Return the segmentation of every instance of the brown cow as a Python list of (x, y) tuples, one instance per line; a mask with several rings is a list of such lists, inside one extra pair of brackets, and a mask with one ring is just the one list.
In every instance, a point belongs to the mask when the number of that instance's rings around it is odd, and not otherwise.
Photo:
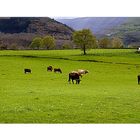
[(29, 69), (25, 68), (24, 71), (25, 75), (27, 73), (31, 73), (31, 69)]
[(54, 68), (54, 72), (57, 72), (62, 73), (62, 70), (59, 68)]
[(79, 74), (77, 73), (69, 73), (69, 80), (68, 80), (70, 84), (71, 79), (73, 84), (74, 84), (74, 79), (76, 82), (76, 84), (79, 84), (81, 80), (80, 81)]
[(70, 73), (75, 73), (79, 74), (79, 75), (82, 79), (82, 75), (83, 75), (87, 73), (89, 73), (89, 71), (87, 70), (78, 69), (77, 71), (73, 71)]
[(82, 79), (82, 74), (81, 74), (77, 71), (71, 71), (71, 73), (77, 73)]
[(48, 66), (47, 69), (47, 71), (52, 71), (53, 69), (53, 67), (52, 66)]
[(137, 76), (138, 80), (138, 84), (140, 84), (140, 75)]

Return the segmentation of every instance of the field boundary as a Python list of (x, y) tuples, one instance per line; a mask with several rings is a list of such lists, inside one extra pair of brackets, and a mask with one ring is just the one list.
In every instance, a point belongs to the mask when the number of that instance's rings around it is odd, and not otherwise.
[(41, 58), (56, 59), (64, 60), (75, 61), (89, 62), (96, 63), (100, 63), (115, 64), (128, 65), (132, 65), (138, 67), (136, 66), (140, 66), (140, 64), (125, 63), (123, 62), (111, 62), (99, 60), (75, 60), (67, 58), (61, 57), (55, 57), (41, 56), (27, 55), (0, 55), (0, 57), (16, 57), (31, 58)]

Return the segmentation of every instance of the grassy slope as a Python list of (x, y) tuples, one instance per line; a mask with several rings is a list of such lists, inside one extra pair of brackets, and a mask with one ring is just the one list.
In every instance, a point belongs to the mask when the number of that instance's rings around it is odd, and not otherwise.
[[(136, 75), (140, 72), (140, 55), (135, 53), (134, 50), (91, 50), (87, 56), (83, 56), (79, 50), (70, 50), (68, 51), (0, 51), (0, 76), (1, 74), (0, 83), (0, 122), (3, 123), (140, 123), (140, 87), (137, 83)], [(91, 72), (83, 77), (80, 85), (72, 84), (68, 84), (68, 73), (72, 70), (78, 69), (79, 68), (83, 68), (87, 69)], [(47, 72), (45, 68), (49, 65), (62, 68), (63, 73), (62, 74)], [(23, 72), (24, 68), (32, 68), (32, 74), (25, 75)], [(103, 62), (88, 62), (94, 60)], [(78, 60), (85, 60), (83, 61), (76, 61)]]

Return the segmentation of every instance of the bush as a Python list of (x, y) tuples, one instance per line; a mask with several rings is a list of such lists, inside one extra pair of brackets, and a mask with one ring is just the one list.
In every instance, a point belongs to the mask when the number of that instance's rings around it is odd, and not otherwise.
[(11, 48), (9, 49), (16, 50), (18, 49), (17, 44), (13, 44), (9, 47)]
[(62, 49), (71, 49), (71, 46), (68, 44), (63, 44), (62, 47)]
[(7, 50), (7, 45), (2, 45), (4, 44), (0, 45), (0, 50)]

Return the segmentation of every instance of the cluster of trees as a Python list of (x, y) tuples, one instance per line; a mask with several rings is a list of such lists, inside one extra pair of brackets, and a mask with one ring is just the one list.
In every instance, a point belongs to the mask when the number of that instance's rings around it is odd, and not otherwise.
[(96, 39), (96, 38), (89, 29), (85, 29), (78, 31), (74, 32), (73, 37), (73, 42), (83, 50), (84, 55), (86, 54), (86, 50), (88, 49), (95, 48), (123, 48), (123, 43), (121, 39), (117, 37), (111, 39), (107, 38), (103, 38), (99, 40)]
[(103, 38), (99, 40), (98, 41), (98, 47), (101, 48), (123, 48), (124, 45), (121, 39), (117, 37), (111, 38), (111, 39), (104, 37), (106, 38)]
[(55, 47), (56, 46), (54, 37), (53, 37), (49, 35), (46, 36), (42, 38), (40, 37), (35, 37), (32, 41), (30, 45), (30, 48), (35, 49), (54, 49)]
[[(72, 40), (74, 44), (75, 44), (77, 48), (81, 48), (81, 51), (82, 49), (84, 55), (86, 55), (86, 51), (89, 49), (96, 48), (123, 48), (123, 43), (121, 39), (117, 37), (113, 38), (109, 39), (111, 38), (106, 38), (106, 37), (99, 40), (97, 40), (95, 35), (93, 35), (93, 33), (88, 29), (84, 29), (82, 30), (76, 31), (73, 33)], [(49, 35), (46, 36), (42, 38), (40, 37), (35, 37), (32, 41), (30, 45), (30, 48), (35, 49), (54, 49), (55, 47), (56, 46), (54, 37), (53, 37)], [(63, 49), (67, 49), (72, 47), (68, 44), (64, 44), (62, 47)]]

